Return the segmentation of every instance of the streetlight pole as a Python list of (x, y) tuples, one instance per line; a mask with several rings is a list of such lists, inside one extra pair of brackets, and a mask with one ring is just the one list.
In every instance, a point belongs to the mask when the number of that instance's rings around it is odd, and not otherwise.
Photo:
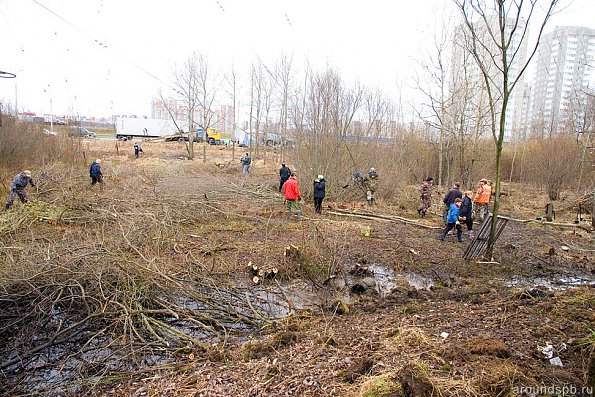
[(50, 131), (54, 132), (53, 131), (53, 114), (52, 103), (51, 88), (50, 91)]
[[(52, 100), (51, 85), (49, 84), (47, 84), (48, 90), (49, 88), (50, 104), (50, 131), (54, 132), (53, 131), (53, 110), (52, 106), (53, 106)], [(42, 90), (47, 93), (49, 92), (44, 89)]]
[(22, 72), (23, 70), (22, 68), (15, 73), (15, 112), (16, 120), (18, 120), (18, 113), (19, 115), (18, 108), (18, 73)]

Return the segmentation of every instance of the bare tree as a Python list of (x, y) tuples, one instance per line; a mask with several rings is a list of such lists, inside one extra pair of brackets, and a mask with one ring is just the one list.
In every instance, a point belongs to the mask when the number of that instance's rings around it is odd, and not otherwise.
[[(198, 68), (196, 56), (194, 53), (193, 56), (189, 57), (184, 64), (181, 70), (176, 70), (174, 84), (177, 92), (182, 96), (181, 101), (184, 105), (184, 109), (187, 114), (189, 131), (191, 131), (194, 124), (194, 114), (199, 105), (197, 80)], [(193, 141), (190, 135), (189, 144), (187, 147), (189, 159), (194, 159), (194, 154)], [(171, 109), (167, 107), (168, 112), (172, 115)]]
[(445, 146), (445, 136), (448, 132), (449, 124), (447, 120), (447, 108), (449, 101), (448, 96), (448, 74), (447, 45), (450, 41), (449, 36), (444, 28), (439, 36), (435, 35), (432, 49), (436, 53), (428, 55), (428, 61), (422, 61), (420, 66), (425, 75), (422, 79), (417, 75), (417, 89), (422, 92), (429, 102), (427, 105), (430, 111), (430, 115), (419, 114), (423, 121), (439, 131), (438, 140), (438, 185), (442, 185), (443, 181), (443, 165)]
[[(496, 169), (493, 214), (487, 252), (490, 258), (493, 254), (497, 218), (500, 205), (502, 151), (505, 138), (505, 128), (507, 117), (507, 110), (513, 91), (521, 79), (536, 51), (544, 29), (556, 5), (559, 0), (542, 0), (546, 4), (545, 13), (542, 17), (536, 16), (538, 0), (454, 0), (460, 11), (469, 34), (468, 49), (476, 62), (485, 84), (490, 112), (492, 134), (496, 148)], [(539, 28), (537, 37), (531, 45), (530, 55), (524, 60), (522, 54), (523, 45), (528, 45), (529, 37), (528, 22), (538, 18)]]
[[(230, 70), (226, 75), (225, 80), (228, 85), (227, 89), (227, 93), (232, 100), (233, 116), (232, 122), (231, 122), (233, 130), (232, 132), (233, 140), (235, 141), (236, 120), (237, 104), (238, 99), (237, 96), (238, 85), (237, 80), (237, 75), (233, 64)], [(232, 154), (232, 160), (235, 160), (234, 156), (235, 154), (235, 150)]]
[[(289, 108), (289, 104), (293, 70), (293, 59), (287, 55), (283, 55), (277, 65), (275, 71), (278, 88), (280, 95), (280, 105), (278, 134), (282, 137), (282, 141), (287, 138), (289, 115), (288, 116)], [(281, 162), (285, 162), (284, 155), (284, 149), (281, 145)]]
[[(204, 132), (203, 149), (203, 162), (206, 162), (206, 146), (208, 142), (207, 132), (209, 127), (212, 125), (214, 113), (213, 113), (212, 109), (220, 84), (220, 78), (217, 74), (213, 74), (206, 56), (200, 54), (197, 56), (195, 55), (197, 67), (197, 73), (196, 77), (197, 83), (197, 96), (201, 119), (201, 126)], [(193, 123), (190, 126), (190, 141), (193, 140), (195, 129)]]

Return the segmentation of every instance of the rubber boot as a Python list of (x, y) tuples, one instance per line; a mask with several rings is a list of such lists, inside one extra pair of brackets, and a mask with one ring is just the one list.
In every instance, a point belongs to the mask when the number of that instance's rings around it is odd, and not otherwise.
[(297, 210), (296, 213), (297, 220), (301, 220), (299, 221), (303, 220), (301, 212), (301, 210)]
[(292, 216), (291, 218), (291, 211), (286, 211), (286, 216), (287, 220), (291, 220)]

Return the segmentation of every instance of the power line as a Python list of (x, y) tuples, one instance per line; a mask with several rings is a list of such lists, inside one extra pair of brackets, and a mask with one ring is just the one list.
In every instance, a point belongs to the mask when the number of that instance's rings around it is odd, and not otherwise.
[(77, 31), (81, 33), (94, 42), (102, 48), (110, 50), (114, 54), (121, 59), (127, 62), (152, 78), (157, 81), (172, 89), (179, 94), (178, 90), (175, 87), (164, 81), (154, 74), (147, 70), (137, 63), (130, 59), (124, 56), (112, 48), (107, 46), (103, 41), (98, 40), (91, 35), (52, 10), (37, 0), (31, 0), (36, 4)]

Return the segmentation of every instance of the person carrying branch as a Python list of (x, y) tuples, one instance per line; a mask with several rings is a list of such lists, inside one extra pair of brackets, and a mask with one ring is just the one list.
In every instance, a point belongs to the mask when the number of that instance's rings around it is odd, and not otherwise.
[(91, 186), (95, 185), (97, 183), (101, 184), (100, 185), (100, 190), (102, 190), (103, 177), (101, 168), (100, 163), (101, 165), (101, 161), (100, 159), (96, 159), (92, 164), (91, 162), (90, 171), (89, 169), (91, 180)]
[(28, 200), (25, 192), (25, 188), (30, 184), (35, 188), (35, 184), (32, 178), (31, 170), (24, 170), (15, 176), (10, 186), (11, 188), (10, 194), (8, 199), (5, 205), (5, 210), (9, 210), (14, 201), (16, 195), (17, 195), (23, 204), (28, 203)]
[(287, 218), (291, 220), (291, 212), (292, 208), (296, 208), (296, 216), (298, 220), (302, 219), (300, 202), (301, 200), (301, 195), (299, 189), (298, 182), (296, 179), (296, 174), (292, 172), (289, 179), (284, 183), (283, 188)]
[(421, 186), (419, 190), (421, 197), (422, 205), (417, 211), (419, 215), (423, 218), (431, 205), (431, 199), (433, 183), (433, 179), (430, 175)]

